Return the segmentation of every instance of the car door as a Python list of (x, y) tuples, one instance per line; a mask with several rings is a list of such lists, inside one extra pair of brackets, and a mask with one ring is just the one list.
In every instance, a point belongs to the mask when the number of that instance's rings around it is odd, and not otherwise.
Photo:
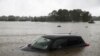
[(71, 37), (68, 39), (67, 46), (77, 46), (83, 44), (84, 42), (81, 37)]
[(59, 38), (61, 39), (56, 39), (52, 45), (52, 49), (56, 49), (65, 48), (67, 45), (67, 39), (63, 38)]

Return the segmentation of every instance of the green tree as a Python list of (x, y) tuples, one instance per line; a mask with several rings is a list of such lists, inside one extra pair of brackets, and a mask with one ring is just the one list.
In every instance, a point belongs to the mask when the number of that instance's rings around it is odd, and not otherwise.
[(47, 21), (56, 21), (57, 17), (58, 17), (57, 12), (58, 11), (54, 10), (50, 13), (49, 14), (49, 19), (48, 17)]
[(7, 21), (8, 19), (8, 17), (6, 16), (1, 16), (0, 19), (0, 21)]
[(70, 17), (72, 21), (81, 21), (81, 16), (82, 10), (80, 9), (73, 9), (75, 10), (71, 10), (70, 13)]
[(90, 13), (85, 11), (84, 11), (82, 15), (82, 20), (83, 22), (87, 22), (87, 21), (91, 20), (92, 17)]
[(64, 9), (60, 9), (57, 11), (55, 10), (50, 13), (49, 16), (56, 21), (68, 21), (69, 19), (69, 14), (68, 10)]
[(77, 22), (81, 21), (86, 22), (90, 20), (91, 18), (91, 14), (90, 13), (86, 11), (82, 11), (81, 9), (73, 9), (75, 10), (71, 10), (70, 13), (70, 17), (72, 21), (77, 21)]
[(16, 20), (15, 16), (11, 15), (9, 16), (8, 17), (8, 21), (15, 21)]

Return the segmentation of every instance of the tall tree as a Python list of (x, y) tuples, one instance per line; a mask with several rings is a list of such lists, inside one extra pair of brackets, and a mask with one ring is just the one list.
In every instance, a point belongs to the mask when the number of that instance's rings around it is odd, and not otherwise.
[(8, 21), (15, 21), (15, 19), (16, 21), (15, 16), (11, 15), (9, 16), (8, 17)]
[(81, 21), (81, 16), (82, 10), (80, 9), (73, 9), (75, 10), (71, 10), (70, 13), (70, 17), (72, 21)]
[(1, 16), (0, 19), (0, 21), (7, 21), (8, 19), (8, 17), (6, 16)]
[(84, 11), (82, 15), (82, 18), (83, 22), (87, 22), (87, 21), (91, 20), (92, 17), (90, 13), (85, 11)]

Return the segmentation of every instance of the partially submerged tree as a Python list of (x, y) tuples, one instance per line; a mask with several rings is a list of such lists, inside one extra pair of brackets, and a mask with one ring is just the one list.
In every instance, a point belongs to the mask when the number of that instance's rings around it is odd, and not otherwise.
[(19, 17), (21, 16), (12, 16), (14, 15), (6, 16), (2, 16), (0, 17), (0, 21), (39, 21), (43, 22), (47, 21), (48, 23), (48, 21), (52, 22), (56, 22), (54, 21), (59, 22), (65, 22), (69, 21), (67, 22), (73, 21), (78, 22), (82, 21), (80, 22), (86, 22), (90, 20), (91, 20), (92, 16), (91, 15), (88, 11), (83, 11), (80, 9), (66, 10), (68, 9), (61, 9), (57, 10), (53, 10), (51, 13), (50, 12), (48, 16), (44, 16), (34, 17), (28, 16), (30, 17), (25, 16)]
[(68, 11), (69, 10), (64, 9), (60, 9), (57, 11), (55, 10), (50, 13), (49, 16), (54, 19), (56, 19), (56, 21), (74, 21), (78, 22), (81, 21), (86, 22), (90, 20), (91, 18), (91, 14), (90, 13), (86, 11), (82, 11), (81, 9), (76, 9)]

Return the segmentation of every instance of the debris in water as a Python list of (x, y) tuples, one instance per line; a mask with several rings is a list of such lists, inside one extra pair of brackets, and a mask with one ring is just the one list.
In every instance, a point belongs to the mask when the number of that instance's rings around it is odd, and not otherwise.
[(59, 27), (61, 27), (61, 25), (56, 26)]

